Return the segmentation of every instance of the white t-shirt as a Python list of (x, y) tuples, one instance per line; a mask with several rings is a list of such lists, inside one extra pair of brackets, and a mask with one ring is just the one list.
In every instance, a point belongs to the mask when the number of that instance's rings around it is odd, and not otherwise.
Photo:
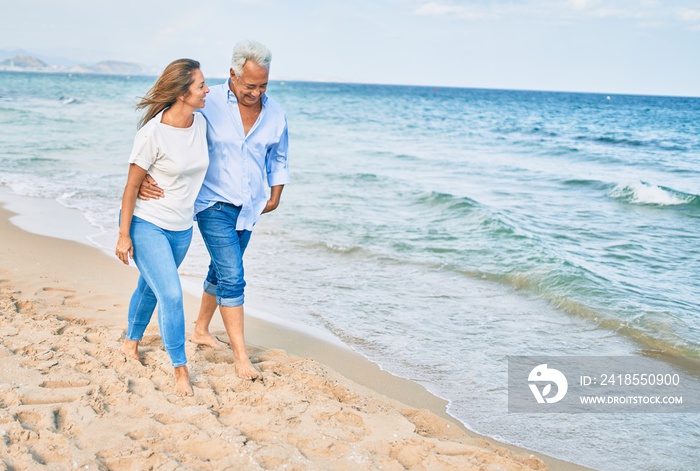
[(137, 198), (134, 215), (167, 230), (176, 231), (186, 230), (193, 226), (194, 204), (206, 173), (209, 161), (206, 134), (206, 119), (199, 113), (194, 113), (193, 124), (188, 128), (178, 128), (161, 123), (163, 111), (149, 121), (137, 132), (129, 162), (135, 164), (144, 169), (150, 174), (164, 191), (165, 195), (162, 199), (145, 201)]

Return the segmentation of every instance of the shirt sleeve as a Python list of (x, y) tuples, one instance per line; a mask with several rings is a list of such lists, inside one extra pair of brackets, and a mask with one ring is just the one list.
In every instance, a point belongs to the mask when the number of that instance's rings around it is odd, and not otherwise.
[(151, 127), (144, 127), (136, 134), (131, 154), (129, 158), (129, 163), (137, 165), (147, 171), (158, 160), (160, 152), (158, 147), (156, 144)]
[(287, 184), (290, 179), (288, 164), (288, 129), (285, 117), (284, 129), (277, 143), (271, 146), (268, 151), (266, 162), (267, 179), (269, 187)]

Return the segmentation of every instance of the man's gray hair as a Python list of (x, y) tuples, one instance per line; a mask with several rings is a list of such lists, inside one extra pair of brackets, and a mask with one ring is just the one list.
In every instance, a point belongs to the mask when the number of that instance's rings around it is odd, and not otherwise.
[(257, 41), (249, 40), (245, 40), (238, 43), (234, 46), (231, 63), (231, 66), (236, 76), (241, 76), (243, 72), (243, 67), (247, 60), (251, 60), (263, 68), (269, 69), (272, 57), (271, 51), (265, 46)]

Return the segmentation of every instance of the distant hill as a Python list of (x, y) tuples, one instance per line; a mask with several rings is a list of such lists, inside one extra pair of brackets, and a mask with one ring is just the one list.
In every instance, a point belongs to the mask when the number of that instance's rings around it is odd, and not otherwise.
[(134, 63), (106, 60), (105, 61), (101, 61), (89, 67), (90, 70), (97, 73), (108, 74), (135, 75), (144, 73), (144, 69), (141, 65)]
[(28, 69), (39, 69), (49, 67), (46, 63), (39, 59), (35, 57), (24, 55), (17, 55), (12, 58), (4, 59), (0, 64), (1, 66), (21, 68)]
[(89, 65), (62, 65), (50, 64), (24, 51), (20, 53), (0, 61), (0, 70), (11, 71), (30, 71), (53, 72), (92, 73), (111, 75), (151, 75), (156, 74), (159, 72), (136, 63), (110, 60), (105, 60)]

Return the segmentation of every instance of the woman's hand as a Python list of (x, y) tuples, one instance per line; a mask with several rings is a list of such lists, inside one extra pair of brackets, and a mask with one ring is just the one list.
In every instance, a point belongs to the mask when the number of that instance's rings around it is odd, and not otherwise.
[(129, 258), (133, 258), (133, 247), (132, 242), (130, 236), (120, 234), (115, 251), (116, 256), (121, 260), (124, 264), (129, 265)]

